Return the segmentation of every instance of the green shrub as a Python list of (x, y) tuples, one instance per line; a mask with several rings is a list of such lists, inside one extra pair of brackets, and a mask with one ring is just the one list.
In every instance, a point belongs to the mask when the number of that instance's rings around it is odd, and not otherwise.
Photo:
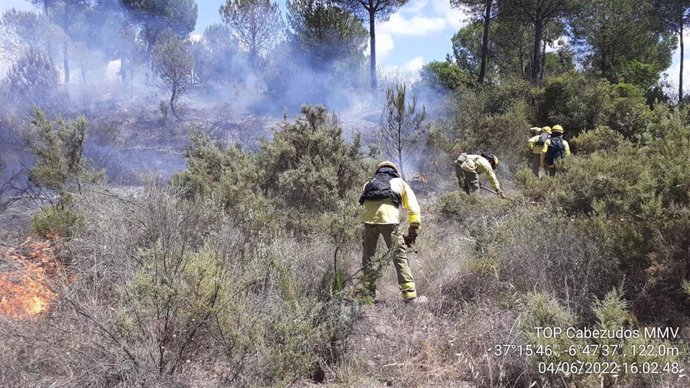
[(624, 137), (620, 132), (614, 130), (607, 126), (599, 126), (594, 129), (584, 131), (574, 138), (569, 141), (572, 152), (578, 155), (584, 155), (591, 154), (598, 151), (604, 152), (615, 151), (622, 145), (628, 143)]
[(534, 115), (535, 121), (549, 125), (559, 124), (565, 128), (567, 137), (576, 136), (584, 130), (606, 125), (619, 132), (629, 139), (639, 140), (640, 135), (646, 131), (651, 119), (651, 112), (647, 106), (646, 101), (639, 88), (626, 83), (611, 84), (606, 80), (589, 77), (581, 73), (571, 72), (547, 80), (543, 88), (535, 90), (535, 111)]
[(62, 237), (66, 238), (71, 237), (75, 229), (83, 223), (83, 219), (77, 214), (69, 209), (54, 207), (46, 207), (32, 217), (32, 230), (37, 235), (46, 238)]
[(598, 125), (603, 124), (610, 107), (610, 84), (605, 80), (587, 78), (583, 73), (571, 72), (555, 77), (549, 78), (542, 89), (535, 90), (535, 122), (543, 123), (539, 125), (549, 125), (560, 124), (567, 132), (568, 136), (576, 135), (583, 130), (589, 128), (594, 128)]
[(361, 149), (360, 138), (356, 137), (351, 145), (345, 139), (336, 118), (328, 115), (324, 107), (302, 106), (302, 115), (293, 123), (286, 123), (280, 131), (275, 134), (272, 141), (264, 141), (258, 154), (258, 169), (262, 174), (260, 178), (260, 185), (265, 194), (282, 202), (288, 207), (298, 208), (317, 213), (335, 209), (338, 199), (353, 198), (352, 190), (359, 191), (368, 174)]
[[(616, 259), (622, 272), (629, 280), (634, 295), (632, 307), (635, 312), (646, 311), (652, 315), (659, 314), (674, 315), (674, 305), (687, 303), (682, 288), (682, 280), (688, 277), (685, 250), (690, 242), (690, 212), (687, 207), (690, 200), (690, 173), (687, 168), (687, 151), (690, 146), (690, 126), (684, 123), (682, 114), (655, 112), (657, 123), (652, 127), (656, 138), (647, 137), (642, 145), (635, 145), (625, 141), (610, 149), (572, 158), (562, 165), (561, 174), (551, 179), (537, 180), (521, 177), (520, 183), (524, 188), (523, 193), (537, 201), (546, 201), (547, 206), (558, 207), (578, 222), (581, 228), (600, 238), (604, 245), (604, 255)], [(600, 148), (592, 135), (585, 133), (581, 144), (587, 144), (590, 149)], [(662, 300), (671, 305), (661, 305), (658, 300)]]
[[(657, 384), (675, 378), (675, 374), (682, 368), (680, 355), (684, 352), (684, 346), (674, 346), (671, 342), (647, 336), (643, 328), (637, 326), (620, 289), (614, 289), (601, 300), (596, 301), (591, 307), (594, 313), (595, 320), (593, 325), (578, 325), (578, 319), (566, 309), (554, 298), (545, 294), (533, 293), (527, 295), (524, 310), (526, 316), (521, 326), (522, 331), (533, 349), (537, 349), (531, 357), (532, 363), (543, 362), (547, 365), (555, 365), (565, 363), (587, 373), (572, 373), (549, 371), (539, 374), (551, 382), (572, 383), (577, 386), (629, 386), (625, 384), (647, 381), (651, 384)], [(579, 338), (575, 334), (580, 330), (598, 330), (612, 332), (612, 338), (600, 338), (599, 334), (590, 338)], [(553, 336), (536, 328), (559, 328), (561, 333)], [(658, 365), (657, 374), (642, 373), (643, 367)], [(666, 367), (676, 368), (674, 373), (662, 370)], [(606, 365), (609, 373), (596, 372), (597, 368), (603, 370)], [(571, 330), (572, 334), (568, 335), (567, 330)], [(611, 373), (615, 367), (616, 373)]]
[(29, 106), (38, 105), (52, 104), (55, 91), (59, 83), (59, 76), (58, 72), (50, 58), (42, 53), (39, 49), (29, 48), (9, 70), (6, 81), (13, 96)]
[(209, 198), (228, 212), (238, 211), (252, 202), (259, 193), (258, 180), (254, 156), (247, 153), (238, 145), (223, 148), (206, 136), (199, 134), (193, 134), (190, 140), (191, 144), (186, 154), (187, 169), (172, 176), (171, 185), (180, 190), (182, 195), (190, 199)]
[(29, 180), (40, 188), (49, 190), (57, 194), (61, 206), (70, 202), (70, 196), (81, 191), (82, 184), (99, 180), (103, 172), (95, 172), (88, 169), (88, 161), (84, 155), (84, 149), (87, 133), (88, 123), (85, 117), (81, 116), (74, 120), (66, 120), (59, 118), (51, 121), (42, 110), (35, 108), (27, 138), (30, 149), (37, 159), (36, 164), (30, 169)]
[[(506, 79), (497, 85), (458, 92), (452, 97), (446, 112), (447, 121), (436, 125), (436, 131), (441, 130), (445, 133), (440, 144), (447, 143), (453, 145), (452, 152), (456, 153), (460, 150), (471, 152), (487, 151), (499, 155), (505, 166), (514, 166), (523, 161), (520, 150), (524, 149), (525, 134), (524, 129), (530, 127), (527, 117), (527, 98), (529, 94), (529, 85), (526, 81), (518, 79)], [(438, 132), (434, 136), (439, 137)]]

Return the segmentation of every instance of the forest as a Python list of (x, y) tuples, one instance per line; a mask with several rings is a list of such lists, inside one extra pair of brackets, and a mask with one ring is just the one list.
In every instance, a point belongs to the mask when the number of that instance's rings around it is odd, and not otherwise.
[[(685, 43), (690, 25), (690, 0), (292, 0), (18, 0), (24, 7), (0, 6), (0, 374), (0, 387), (483, 387), (690, 387), (690, 98), (684, 85)], [(403, 301), (392, 262), (400, 244), (383, 244), (363, 269), (362, 192), (383, 161), (390, 161), (420, 205), (417, 244), (405, 247), (420, 303)], [(421, 10), (442, 4), (464, 15), (443, 59), (426, 61), (419, 70), (394, 72), (378, 63), (382, 25), (410, 7)], [(467, 191), (459, 155), (496, 155), (476, 192)], [(217, 7), (216, 20), (199, 32), (201, 4)], [(563, 157), (538, 167), (555, 143), (569, 145)], [(416, 220), (400, 206), (401, 223), (391, 236), (400, 237)], [(532, 147), (548, 125), (550, 136), (542, 152)], [(367, 281), (379, 285), (375, 294), (367, 294)]]

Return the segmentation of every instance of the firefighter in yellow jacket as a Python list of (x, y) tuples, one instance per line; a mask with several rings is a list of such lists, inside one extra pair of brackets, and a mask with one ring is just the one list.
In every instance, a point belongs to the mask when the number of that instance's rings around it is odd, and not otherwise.
[(557, 170), (556, 161), (570, 156), (571, 153), (568, 142), (562, 138), (564, 131), (561, 125), (554, 125), (551, 130), (551, 134), (542, 147), (540, 159), (541, 167), (544, 169), (548, 176), (554, 176)]
[(479, 174), (485, 174), (492, 188), (498, 196), (504, 198), (504, 194), (500, 188), (500, 185), (496, 177), (494, 170), (498, 165), (498, 159), (495, 155), (483, 153), (477, 155), (462, 153), (455, 161), (456, 176), (460, 187), (468, 194), (478, 191), (480, 189)]
[[(375, 254), (379, 235), (383, 235), (387, 247), (395, 249), (393, 256), (393, 262), (396, 270), (398, 283), (403, 299), (407, 302), (415, 302), (417, 296), (415, 282), (411, 272), (406, 254), (407, 248), (414, 246), (420, 226), (420, 208), (414, 193), (407, 183), (402, 180), (395, 164), (385, 160), (377, 165), (373, 178), (366, 183), (359, 201), (362, 206), (360, 220), (364, 225), (362, 266), (364, 270), (364, 279), (370, 278), (371, 273), (370, 260)], [(408, 234), (404, 236), (400, 233), (396, 233), (399, 225), (403, 220), (401, 207), (407, 210)], [(364, 285), (371, 297), (375, 296), (376, 287), (375, 280)]]
[(541, 159), (542, 149), (545, 142), (550, 136), (551, 128), (546, 126), (542, 128), (536, 128), (540, 131), (528, 140), (528, 148), (530, 152), (530, 164), (533, 172), (535, 176), (539, 177), (539, 172), (541, 165)]

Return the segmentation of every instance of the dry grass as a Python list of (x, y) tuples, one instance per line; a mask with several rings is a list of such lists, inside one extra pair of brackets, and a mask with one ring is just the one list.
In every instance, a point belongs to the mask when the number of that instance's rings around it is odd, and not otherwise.
[[(575, 227), (561, 229), (561, 237), (524, 228), (535, 220), (520, 210), (503, 207), (491, 210), (487, 217), (478, 217), (465, 208), (465, 218), (452, 217), (429, 210), (418, 243), (419, 253), (408, 254), (419, 293), (430, 298), (427, 304), (407, 305), (400, 298), (393, 267), (390, 263), (379, 281), (379, 301), (371, 306), (342, 302), (323, 288), (333, 265), (334, 246), (326, 236), (315, 235), (299, 241), (286, 234), (248, 235), (239, 221), (218, 213), (202, 203), (179, 200), (165, 190), (153, 188), (122, 192), (95, 186), (77, 201), (77, 212), (90, 215), (63, 252), (69, 274), (49, 284), (59, 295), (47, 314), (30, 320), (0, 320), (0, 386), (143, 386), (164, 387), (249, 386), (312, 386), (318, 381), (328, 386), (497, 387), (537, 387), (560, 386), (537, 374), (528, 357), (494, 357), (490, 349), (499, 344), (527, 344), (519, 325), (524, 319), (523, 293), (534, 289), (559, 295), (573, 304), (591, 301), (591, 293), (599, 287), (603, 272), (594, 264), (593, 247), (582, 243)], [(203, 284), (218, 286), (218, 304), (210, 305), (200, 299), (180, 297), (168, 328), (162, 327), (150, 289), (137, 287), (141, 279), (165, 279), (145, 270), (153, 252), (167, 252), (170, 258), (178, 257), (189, 268), (200, 268), (195, 260), (213, 264), (214, 277), (198, 277)], [(359, 243), (347, 243), (339, 251), (339, 268), (350, 275), (359, 268), (361, 249)], [(624, 387), (686, 386), (687, 380), (653, 380), (640, 377)], [(574, 284), (565, 293), (551, 280), (558, 273), (590, 282)], [(207, 286), (195, 288), (185, 279), (169, 279), (190, 292), (209, 296)], [(497, 233), (491, 245), (482, 227), (500, 225), (511, 233)], [(132, 292), (136, 300), (122, 298), (123, 291)], [(187, 270), (184, 276), (200, 276), (198, 272)], [(524, 243), (536, 234), (537, 244)], [(187, 335), (189, 328), (197, 328), (192, 336)], [(534, 252), (552, 252), (541, 257)]]

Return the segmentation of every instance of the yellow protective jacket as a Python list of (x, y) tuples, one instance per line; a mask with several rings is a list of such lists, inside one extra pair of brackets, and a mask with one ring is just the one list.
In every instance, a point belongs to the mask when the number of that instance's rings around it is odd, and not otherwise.
[(537, 145), (542, 135), (540, 134), (533, 137), (528, 140), (528, 147), (529, 151), (533, 153), (538, 155), (542, 153), (542, 148), (538, 146)]
[[(399, 224), (403, 219), (403, 215), (398, 207), (397, 208), (391, 199), (384, 199), (382, 200), (370, 200), (364, 201), (361, 207), (360, 221), (364, 223), (375, 224)], [(414, 193), (407, 183), (400, 178), (392, 178), (390, 181), (391, 190), (396, 193), (400, 194), (402, 205), (407, 211), (408, 223), (413, 224), (420, 225), (421, 221), (420, 208)]]
[(500, 185), (495, 174), (493, 169), (489, 161), (480, 155), (476, 155), (466, 154), (466, 160), (462, 163), (460, 167), (465, 171), (478, 174), (485, 174), (492, 188), (496, 191), (500, 191)]
[[(544, 144), (544, 145), (541, 150), (541, 155), (542, 153), (541, 159), (543, 168), (544, 167), (553, 167), (553, 165), (546, 165), (545, 158), (546, 153), (548, 152), (548, 148), (550, 144), (551, 144), (550, 139), (547, 139)], [(565, 153), (565, 157), (567, 157), (571, 156), (571, 153), (568, 142), (565, 140), (563, 140), (564, 151)]]

